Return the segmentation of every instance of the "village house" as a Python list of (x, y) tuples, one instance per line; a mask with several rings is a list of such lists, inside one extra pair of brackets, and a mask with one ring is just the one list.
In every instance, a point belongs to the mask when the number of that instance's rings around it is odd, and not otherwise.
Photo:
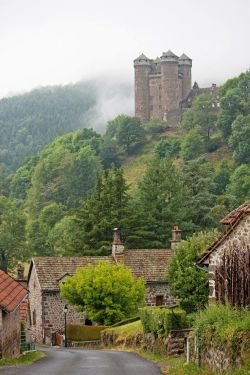
[[(217, 283), (219, 282), (217, 276), (219, 268), (225, 259), (225, 255), (232, 254), (232, 249), (236, 254), (250, 249), (250, 201), (248, 201), (230, 213), (223, 219), (219, 222), (227, 226), (224, 232), (197, 261), (197, 265), (200, 266), (207, 267), (209, 274), (209, 297), (210, 301), (216, 300), (220, 300), (220, 296), (218, 294), (218, 287)], [(243, 283), (248, 290), (248, 294), (250, 294), (250, 263), (246, 264), (245, 263), (246, 271), (243, 277)], [(234, 281), (232, 277), (232, 283), (231, 287), (234, 288)], [(227, 274), (229, 274), (229, 269), (227, 269)]]
[(6, 273), (0, 269), (0, 356), (3, 358), (14, 358), (20, 356), (20, 306), (27, 296), (28, 292), (22, 285)]
[[(121, 261), (126, 266), (131, 268), (132, 272), (135, 277), (142, 277), (146, 283), (147, 289), (145, 304), (150, 306), (159, 305), (172, 306), (175, 302), (174, 298), (171, 296), (169, 287), (166, 281), (166, 270), (172, 255), (181, 238), (180, 234), (181, 232), (178, 227), (174, 227), (172, 233), (171, 249), (125, 249), (120, 237), (118, 230), (115, 230), (112, 246), (112, 255), (101, 257), (35, 257), (31, 261), (28, 278), (29, 300), (30, 322), (29, 330), (31, 339), (37, 342), (50, 343), (51, 339), (53, 333), (64, 333), (64, 311), (65, 302), (60, 296), (60, 284), (64, 282), (68, 277), (73, 275), (78, 267), (82, 267), (90, 263), (103, 260), (116, 263)], [(68, 305), (67, 322), (77, 324), (84, 324), (85, 320), (83, 314), (77, 313), (72, 306)]]

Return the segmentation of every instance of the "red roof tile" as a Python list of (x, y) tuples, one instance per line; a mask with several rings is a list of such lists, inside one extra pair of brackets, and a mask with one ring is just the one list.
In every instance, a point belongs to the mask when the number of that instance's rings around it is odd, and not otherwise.
[(18, 282), (6, 273), (4, 271), (0, 270), (0, 308), (4, 310), (9, 313), (13, 311), (17, 308), (28, 293), (27, 289), (26, 289)]

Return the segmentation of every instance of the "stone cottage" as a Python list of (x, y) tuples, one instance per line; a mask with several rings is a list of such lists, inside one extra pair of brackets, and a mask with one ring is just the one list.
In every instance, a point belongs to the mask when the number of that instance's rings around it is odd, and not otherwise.
[[(147, 288), (146, 305), (172, 305), (176, 302), (170, 294), (169, 287), (165, 280), (166, 276), (166, 269), (176, 246), (180, 241), (180, 231), (178, 227), (174, 227), (173, 231), (172, 244), (171, 249), (125, 249), (117, 229), (115, 231), (112, 246), (112, 255), (101, 257), (35, 257), (31, 261), (28, 278), (29, 299), (30, 321), (29, 329), (31, 338), (37, 342), (50, 343), (52, 333), (57, 332), (64, 333), (64, 316), (63, 309), (65, 305), (65, 301), (60, 297), (60, 284), (64, 282), (68, 277), (73, 275), (78, 267), (82, 267), (90, 263), (103, 260), (114, 263), (121, 262), (126, 266), (130, 267), (134, 276), (143, 278), (146, 283)], [(67, 322), (76, 324), (85, 322), (83, 315), (75, 311), (73, 307), (68, 305)]]
[(0, 357), (5, 358), (14, 358), (20, 356), (20, 306), (22, 302), (27, 296), (28, 292), (23, 286), (6, 273), (0, 269)]
[[(216, 300), (216, 279), (215, 274), (217, 267), (221, 265), (224, 254), (226, 254), (233, 248), (239, 249), (239, 250), (250, 246), (250, 201), (248, 201), (230, 213), (220, 222), (227, 226), (224, 232), (212, 245), (197, 261), (197, 266), (203, 266), (208, 268), (209, 276), (209, 297), (210, 301)], [(250, 268), (248, 272), (250, 273)], [(250, 289), (250, 283), (249, 286)]]

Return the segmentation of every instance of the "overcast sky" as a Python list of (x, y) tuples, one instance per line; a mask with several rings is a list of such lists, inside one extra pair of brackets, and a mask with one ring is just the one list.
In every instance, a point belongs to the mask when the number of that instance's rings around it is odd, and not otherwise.
[(115, 79), (133, 82), (133, 59), (143, 52), (152, 59), (169, 49), (178, 54), (184, 52), (193, 59), (193, 78), (202, 86), (213, 83), (221, 83), (226, 79), (248, 69), (250, 65), (250, 0), (99, 0), (0, 0), (0, 97), (28, 90), (38, 86), (74, 82), (79, 80), (112, 75)]

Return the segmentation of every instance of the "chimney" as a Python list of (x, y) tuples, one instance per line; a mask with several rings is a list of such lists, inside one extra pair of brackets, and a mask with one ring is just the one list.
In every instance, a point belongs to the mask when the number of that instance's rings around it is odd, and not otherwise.
[(171, 249), (175, 251), (178, 245), (181, 241), (181, 231), (178, 226), (174, 226), (172, 230), (172, 236), (171, 245)]
[(118, 228), (114, 228), (114, 233), (112, 245), (112, 254), (115, 258), (116, 255), (120, 255), (124, 253), (124, 246), (121, 239), (120, 233)]
[(20, 264), (19, 263), (17, 270), (17, 280), (24, 280), (24, 267)]

